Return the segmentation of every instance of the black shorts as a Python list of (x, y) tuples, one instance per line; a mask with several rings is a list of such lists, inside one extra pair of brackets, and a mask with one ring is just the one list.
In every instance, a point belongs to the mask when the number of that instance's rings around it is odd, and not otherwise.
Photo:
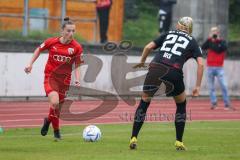
[(183, 80), (183, 74), (181, 70), (173, 68), (163, 64), (158, 63), (154, 63), (152, 62), (149, 66), (149, 70), (146, 76), (143, 88), (143, 92), (147, 94), (151, 97), (152, 97), (155, 95), (163, 95), (163, 94), (167, 96), (176, 96), (180, 94), (185, 91), (185, 86)]

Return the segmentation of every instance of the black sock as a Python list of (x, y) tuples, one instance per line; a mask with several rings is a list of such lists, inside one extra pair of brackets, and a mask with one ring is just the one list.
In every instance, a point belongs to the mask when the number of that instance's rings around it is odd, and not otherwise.
[(149, 106), (150, 102), (145, 102), (141, 99), (140, 103), (135, 113), (134, 120), (134, 122), (132, 132), (132, 137), (137, 137), (140, 130), (144, 122), (147, 110)]
[(176, 140), (180, 141), (181, 142), (182, 142), (182, 138), (183, 136), (184, 130), (186, 119), (186, 99), (184, 102), (180, 103), (176, 103), (177, 107), (175, 116), (175, 120), (176, 136)]

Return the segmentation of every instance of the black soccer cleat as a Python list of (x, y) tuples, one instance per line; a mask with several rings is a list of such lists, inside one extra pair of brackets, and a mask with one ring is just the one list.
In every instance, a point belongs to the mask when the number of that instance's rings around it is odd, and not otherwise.
[(57, 141), (61, 140), (61, 135), (59, 130), (54, 130), (54, 140)]
[(48, 118), (44, 118), (44, 122), (42, 127), (41, 130), (41, 134), (42, 136), (46, 136), (48, 132), (50, 123), (48, 120)]

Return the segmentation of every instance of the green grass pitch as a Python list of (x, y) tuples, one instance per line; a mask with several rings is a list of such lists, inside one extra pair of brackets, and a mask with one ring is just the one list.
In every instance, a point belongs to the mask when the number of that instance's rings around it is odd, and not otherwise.
[(39, 136), (39, 128), (27, 129), (14, 129), (6, 130), (4, 133), (0, 134), (0, 159), (5, 160), (82, 160), (86, 159), (93, 160), (175, 160), (238, 160), (240, 156), (240, 121), (230, 121), (228, 122), (191, 122), (187, 123), (184, 138), (184, 142), (189, 151), (182, 152), (184, 151), (177, 152), (174, 147), (175, 137), (175, 131), (173, 123), (145, 123), (138, 138), (138, 149), (133, 151), (128, 148), (130, 135), (132, 126), (131, 124), (99, 125), (97, 125), (101, 130), (103, 135), (101, 141), (93, 143), (89, 142), (84, 142), (82, 138), (82, 131), (85, 126), (67, 126), (62, 128), (62, 132), (63, 140), (59, 142), (54, 142), (51, 130), (46, 137)]

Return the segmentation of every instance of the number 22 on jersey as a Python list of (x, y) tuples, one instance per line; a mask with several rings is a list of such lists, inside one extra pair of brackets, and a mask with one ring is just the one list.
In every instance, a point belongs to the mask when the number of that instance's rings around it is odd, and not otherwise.
[(162, 46), (160, 50), (163, 51), (167, 52), (171, 52), (173, 54), (180, 56), (182, 55), (182, 52), (178, 51), (178, 48), (186, 49), (187, 45), (189, 44), (189, 40), (184, 37), (172, 34), (168, 34), (170, 35), (167, 35), (166, 39)]

